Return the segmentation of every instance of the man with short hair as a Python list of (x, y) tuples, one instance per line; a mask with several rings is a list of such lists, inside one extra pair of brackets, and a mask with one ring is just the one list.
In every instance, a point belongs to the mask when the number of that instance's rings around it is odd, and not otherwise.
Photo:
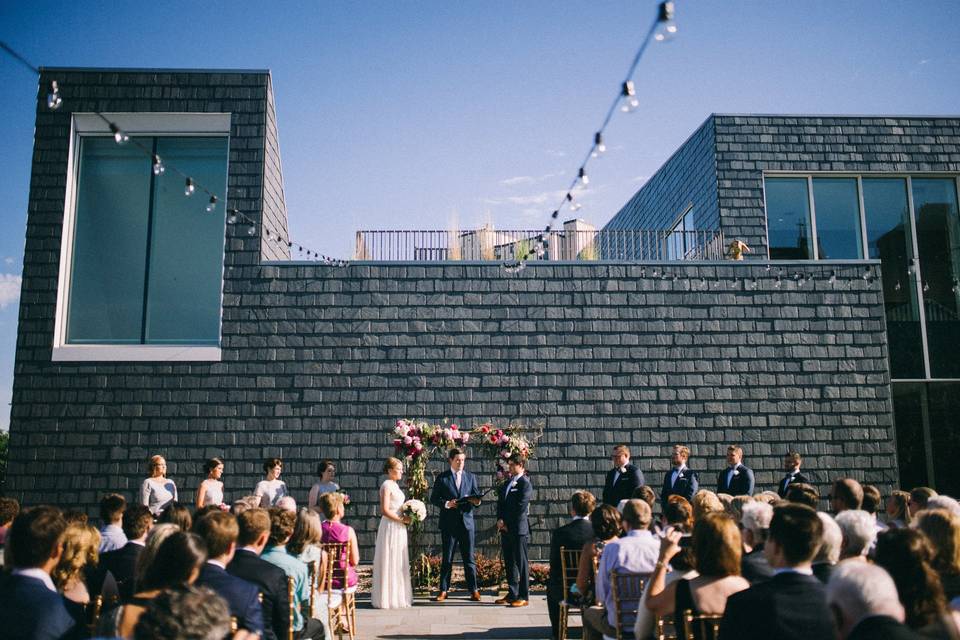
[(430, 503), (440, 509), (439, 523), (442, 545), (441, 568), (439, 580), (439, 592), (434, 601), (442, 602), (446, 599), (450, 585), (453, 568), (454, 551), (459, 547), (464, 570), (464, 576), (471, 600), (477, 601), (481, 599), (474, 560), (475, 534), (473, 509), (479, 505), (481, 493), (477, 479), (473, 474), (465, 469), (466, 452), (458, 448), (451, 448), (448, 453), (449, 468), (438, 476), (430, 496)]
[(772, 578), (774, 574), (773, 570), (765, 556), (763, 551), (773, 513), (773, 507), (769, 504), (757, 501), (745, 503), (742, 508), (741, 524), (743, 553), (741, 560), (741, 575), (752, 584), (758, 583)]
[(153, 525), (153, 517), (148, 508), (142, 505), (129, 505), (125, 510), (122, 517), (122, 528), (128, 542), (119, 549), (104, 554), (101, 558), (101, 565), (112, 573), (117, 583), (121, 598), (129, 599), (133, 594), (136, 564), (141, 552), (145, 546), (145, 542), (148, 534)]
[(783, 468), (786, 474), (779, 484), (778, 489), (778, 495), (782, 498), (786, 498), (787, 491), (790, 485), (797, 483), (809, 484), (810, 482), (806, 476), (800, 472), (802, 461), (801, 455), (795, 451), (790, 451), (785, 455), (783, 463)]
[(755, 482), (753, 470), (743, 464), (743, 449), (738, 445), (731, 445), (727, 447), (726, 456), (727, 467), (719, 472), (717, 478), (717, 494), (727, 494), (731, 496), (746, 495), (752, 496), (754, 492)]
[(259, 590), (256, 585), (227, 572), (226, 568), (235, 555), (239, 531), (237, 520), (233, 515), (222, 511), (213, 511), (199, 519), (193, 526), (193, 532), (203, 538), (207, 545), (208, 557), (195, 584), (209, 587), (226, 600), (229, 606), (231, 615), (237, 618), (238, 627), (263, 636), (264, 629), (262, 607), (259, 601)]
[(830, 505), (831, 509), (835, 515), (840, 513), (845, 510), (860, 510), (863, 500), (863, 489), (859, 482), (851, 478), (838, 478), (834, 482), (832, 486), (830, 498)]
[(0, 497), (0, 570), (4, 565), (4, 555), (3, 551), (5, 544), (7, 534), (10, 526), (20, 511), (20, 507), (19, 503), (16, 499), (4, 497)]
[(186, 638), (207, 638), (212, 639), (232, 637), (228, 606), (222, 598), (209, 589), (193, 587), (165, 590), (151, 600), (137, 621), (133, 634), (133, 640), (180, 640)]
[(630, 499), (625, 505), (622, 517), (622, 525), (626, 531), (625, 536), (606, 544), (601, 555), (596, 580), (596, 596), (601, 605), (591, 606), (583, 612), (583, 640), (601, 640), (603, 635), (616, 637), (616, 612), (611, 585), (610, 573), (614, 571), (648, 575), (654, 571), (659, 557), (660, 540), (651, 533), (648, 528), (652, 518), (652, 513), (648, 504), (640, 499)]
[[(569, 502), (569, 513), (572, 520), (554, 530), (551, 535), (549, 580), (547, 586), (547, 602), (553, 637), (557, 639), (559, 632), (559, 605), (563, 598), (565, 576), (563, 575), (561, 559), (561, 550), (581, 550), (584, 544), (593, 538), (593, 529), (588, 517), (595, 507), (595, 498), (589, 491), (575, 491)], [(578, 567), (572, 567), (574, 573)]]
[(614, 467), (608, 471), (605, 478), (605, 483), (602, 493), (602, 503), (617, 507), (621, 500), (631, 499), (636, 488), (644, 484), (644, 478), (642, 472), (634, 465), (630, 463), (630, 451), (628, 446), (624, 444), (618, 444), (612, 449), (611, 459)]
[(263, 595), (262, 612), (265, 640), (287, 640), (290, 617), (287, 592), (287, 577), (282, 569), (260, 558), (261, 554), (269, 541), (271, 530), (271, 521), (268, 512), (261, 508), (249, 508), (237, 517), (239, 529), (238, 542), (239, 548), (227, 568), (228, 573), (257, 585)]
[(820, 544), (823, 526), (814, 509), (800, 504), (786, 504), (774, 508), (764, 552), (774, 572), (774, 577), (733, 595), (728, 599), (720, 631), (719, 640), (833, 640), (833, 630), (828, 618), (824, 586), (812, 575), (811, 562)]
[(269, 544), (261, 555), (262, 559), (282, 569), (287, 577), (293, 577), (295, 586), (295, 603), (293, 609), (293, 628), (297, 640), (321, 640), (324, 636), (324, 628), (320, 622), (309, 617), (305, 618), (301, 612), (302, 603), (309, 602), (311, 585), (307, 565), (286, 551), (286, 545), (292, 536), (296, 522), (296, 514), (278, 507), (269, 508), (270, 525)]
[(827, 585), (827, 600), (840, 640), (913, 640), (921, 637), (904, 625), (905, 613), (894, 581), (882, 567), (864, 563), (843, 563), (836, 568)]
[(857, 560), (866, 562), (868, 553), (875, 542), (877, 534), (875, 522), (871, 516), (865, 511), (857, 509), (846, 509), (836, 515), (835, 521), (840, 528), (842, 533), (841, 553), (840, 554), (841, 560)]
[(785, 498), (787, 501), (806, 505), (816, 510), (819, 507), (820, 497), (819, 491), (812, 485), (800, 482), (796, 482), (789, 485), (786, 491)]
[(64, 637), (74, 628), (75, 622), (67, 610), (62, 596), (57, 592), (50, 575), (59, 562), (62, 554), (62, 543), (67, 524), (58, 508), (47, 506), (39, 506), (20, 513), (10, 527), (7, 540), (12, 573), (0, 577), (0, 635), (13, 640), (55, 639)]
[(497, 599), (495, 603), (515, 607), (528, 606), (529, 568), (527, 551), (529, 538), (529, 504), (533, 495), (532, 484), (525, 474), (525, 459), (520, 454), (513, 454), (508, 460), (509, 479), (502, 490), (498, 491), (497, 514), (497, 529), (500, 533), (504, 567), (508, 584), (508, 592), (505, 597)]
[(671, 457), (672, 469), (666, 472), (660, 497), (662, 510), (666, 510), (670, 496), (679, 495), (685, 498), (688, 502), (692, 502), (694, 494), (698, 491), (699, 487), (697, 474), (686, 466), (690, 453), (689, 447), (677, 444), (673, 446)]
[(128, 541), (122, 527), (122, 519), (126, 506), (126, 499), (120, 494), (112, 493), (104, 496), (100, 502), (100, 518), (102, 522), (100, 530), (101, 539), (99, 550), (101, 554), (119, 549), (126, 545)]
[(908, 509), (911, 516), (915, 516), (918, 511), (926, 508), (929, 499), (938, 495), (936, 491), (929, 487), (916, 487), (910, 491), (910, 498), (908, 502)]

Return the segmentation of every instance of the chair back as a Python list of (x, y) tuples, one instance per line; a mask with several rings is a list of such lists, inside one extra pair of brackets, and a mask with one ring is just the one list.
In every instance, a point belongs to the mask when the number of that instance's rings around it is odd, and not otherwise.
[(569, 602), (570, 600), (570, 588), (576, 581), (582, 549), (568, 549), (562, 546), (560, 548), (561, 571), (563, 594), (563, 600)]
[(680, 627), (680, 637), (683, 640), (715, 640), (719, 637), (720, 623), (723, 615), (711, 614), (706, 614), (694, 615), (692, 611), (688, 609), (683, 611), (680, 617), (680, 624), (676, 626)]
[(294, 623), (295, 625), (295, 617), (294, 612), (297, 605), (296, 588), (295, 580), (293, 576), (288, 576), (287, 582), (289, 617), (288, 634), (288, 640), (294, 640), (295, 632)]
[[(327, 568), (318, 581), (325, 585), (328, 596), (332, 595), (334, 591), (341, 592), (348, 587), (349, 560), (350, 542), (343, 543), (323, 543), (319, 546), (325, 555)], [(334, 582), (338, 582), (340, 586), (334, 588)]]
[(100, 618), (103, 610), (104, 598), (102, 594), (97, 596), (88, 603), (87, 608), (88, 613), (87, 616), (89, 633), (91, 637), (97, 636)]
[(644, 589), (645, 580), (648, 578), (648, 574), (639, 574), (614, 570), (610, 574), (610, 580), (611, 592), (614, 602), (617, 636), (617, 640), (633, 637), (633, 630)]
[(668, 621), (665, 617), (655, 616), (654, 621), (654, 638), (657, 640), (677, 640), (676, 630)]
[(309, 617), (313, 618), (317, 618), (317, 594), (321, 568), (319, 560), (314, 560), (307, 563), (310, 589), (309, 606)]

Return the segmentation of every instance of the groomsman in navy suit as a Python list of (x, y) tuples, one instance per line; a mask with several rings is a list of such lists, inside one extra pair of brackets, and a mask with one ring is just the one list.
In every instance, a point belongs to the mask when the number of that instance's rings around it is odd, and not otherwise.
[(525, 460), (521, 455), (513, 454), (508, 461), (510, 479), (498, 493), (497, 512), (497, 528), (501, 535), (501, 544), (505, 571), (508, 583), (508, 592), (506, 596), (495, 601), (496, 604), (505, 604), (512, 607), (523, 607), (528, 605), (529, 572), (527, 551), (529, 538), (529, 504), (533, 494), (533, 486), (525, 474)]
[(786, 475), (780, 482), (778, 489), (778, 493), (781, 498), (785, 498), (788, 489), (791, 484), (798, 483), (810, 483), (809, 479), (799, 471), (802, 463), (801, 455), (798, 452), (792, 451), (787, 453), (784, 459), (784, 468)]
[(751, 469), (742, 464), (743, 452), (742, 448), (736, 445), (730, 445), (727, 450), (726, 458), (728, 467), (718, 473), (717, 488), (717, 493), (726, 493), (734, 496), (741, 495), (753, 495), (755, 486), (754, 474)]
[(440, 592), (434, 599), (438, 602), (443, 602), (447, 597), (452, 575), (454, 551), (459, 547), (464, 567), (465, 579), (473, 601), (480, 601), (474, 554), (474, 544), (475, 534), (473, 509), (480, 504), (481, 493), (476, 477), (464, 468), (466, 456), (464, 452), (457, 448), (451, 448), (448, 454), (450, 468), (439, 475), (431, 493), (430, 502), (441, 510), (439, 519), (442, 542), (442, 558), (439, 588)]
[(666, 472), (661, 493), (661, 507), (665, 512), (670, 495), (679, 495), (690, 501), (698, 490), (699, 486), (697, 474), (686, 466), (690, 451), (688, 447), (681, 445), (674, 445), (671, 458), (672, 469)]
[(621, 500), (633, 498), (633, 490), (644, 484), (643, 474), (637, 467), (630, 463), (630, 449), (624, 444), (619, 444), (613, 448), (611, 456), (614, 467), (606, 475), (602, 498), (603, 503), (612, 506), (617, 507)]

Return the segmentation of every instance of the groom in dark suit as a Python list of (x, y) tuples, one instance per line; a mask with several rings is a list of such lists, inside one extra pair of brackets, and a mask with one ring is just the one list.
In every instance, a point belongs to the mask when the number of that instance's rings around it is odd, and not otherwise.
[(753, 496), (755, 486), (754, 473), (750, 468), (742, 464), (743, 452), (742, 448), (736, 445), (730, 445), (727, 450), (726, 458), (728, 466), (718, 473), (717, 486), (717, 492), (729, 494), (734, 496), (743, 495)]
[(529, 537), (529, 503), (533, 494), (533, 486), (525, 474), (525, 461), (523, 457), (514, 453), (508, 460), (510, 478), (498, 492), (497, 513), (497, 528), (500, 533), (504, 567), (508, 583), (508, 592), (506, 596), (495, 601), (496, 604), (505, 604), (512, 607), (523, 607), (528, 605), (529, 569), (527, 553)]
[(643, 474), (637, 467), (630, 463), (630, 450), (624, 443), (614, 446), (611, 457), (614, 466), (606, 475), (602, 498), (603, 503), (612, 506), (617, 507), (621, 500), (633, 498), (633, 490), (644, 484)]
[(686, 466), (690, 451), (688, 447), (681, 445), (674, 445), (671, 457), (672, 469), (666, 472), (661, 493), (661, 508), (665, 513), (670, 495), (680, 495), (690, 502), (699, 487), (697, 474)]
[(450, 585), (453, 566), (453, 558), (455, 550), (459, 546), (464, 567), (465, 579), (473, 601), (480, 601), (474, 556), (474, 539), (475, 533), (473, 511), (480, 503), (481, 492), (476, 477), (464, 469), (466, 456), (464, 452), (457, 448), (451, 448), (448, 454), (450, 468), (439, 475), (431, 492), (430, 503), (440, 509), (439, 521), (442, 540), (442, 559), (440, 576), (439, 593), (434, 600), (442, 603), (446, 598)]

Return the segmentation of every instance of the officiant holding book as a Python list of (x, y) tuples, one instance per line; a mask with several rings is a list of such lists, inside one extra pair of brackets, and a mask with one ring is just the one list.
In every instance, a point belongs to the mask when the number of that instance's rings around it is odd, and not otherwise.
[(442, 542), (442, 558), (439, 588), (439, 594), (433, 599), (438, 602), (446, 600), (450, 585), (455, 551), (459, 547), (464, 568), (465, 580), (473, 601), (480, 601), (474, 556), (474, 545), (475, 535), (473, 511), (480, 503), (482, 494), (475, 476), (465, 469), (466, 456), (463, 450), (453, 447), (448, 453), (449, 469), (441, 473), (437, 478), (431, 493), (430, 502), (441, 510), (439, 519)]

